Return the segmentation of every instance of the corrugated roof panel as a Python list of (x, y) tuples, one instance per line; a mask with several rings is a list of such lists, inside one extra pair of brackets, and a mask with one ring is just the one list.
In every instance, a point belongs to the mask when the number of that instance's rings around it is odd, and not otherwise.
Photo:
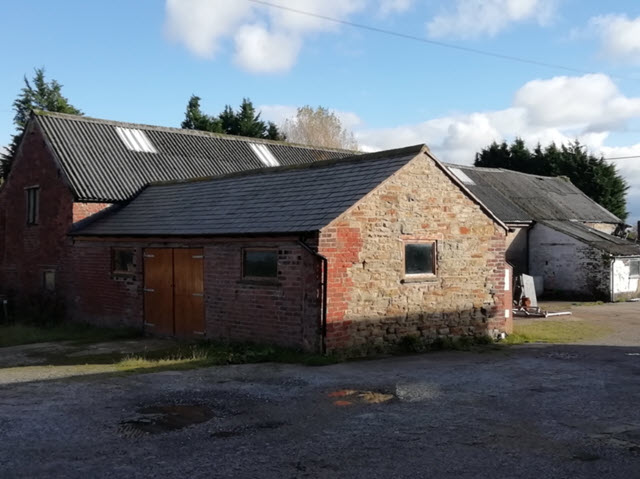
[(541, 223), (553, 229), (576, 239), (595, 248), (615, 256), (635, 256), (640, 257), (640, 244), (599, 231), (589, 227), (579, 222), (570, 221), (549, 220), (551, 221), (542, 221)]
[(35, 117), (53, 148), (77, 200), (115, 202), (126, 200), (149, 182), (221, 175), (265, 167), (250, 147), (250, 143), (258, 145), (270, 162), (285, 165), (305, 164), (323, 159), (336, 159), (353, 156), (354, 152), (340, 150), (322, 149), (256, 139), (213, 134), (195, 131), (116, 122), (63, 114), (36, 112)]
[(478, 168), (461, 165), (448, 165), (450, 170), (459, 169), (476, 184), (467, 186), (480, 200), (504, 222), (513, 222), (551, 220), (575, 220), (588, 222), (621, 223), (621, 220), (581, 192), (576, 186), (566, 179), (527, 174), (513, 171), (491, 168)]

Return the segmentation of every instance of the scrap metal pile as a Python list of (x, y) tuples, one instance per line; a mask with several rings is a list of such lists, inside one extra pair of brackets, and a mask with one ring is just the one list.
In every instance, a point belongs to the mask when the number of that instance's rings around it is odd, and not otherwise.
[(535, 291), (534, 277), (522, 274), (515, 277), (514, 294), (514, 304), (513, 313), (514, 317), (546, 318), (553, 316), (558, 316), (571, 315), (571, 312), (551, 312), (543, 310), (538, 306), (536, 290)]

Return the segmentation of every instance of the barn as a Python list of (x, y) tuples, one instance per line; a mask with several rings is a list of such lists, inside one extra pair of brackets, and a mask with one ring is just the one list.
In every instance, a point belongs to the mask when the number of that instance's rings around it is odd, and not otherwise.
[(541, 176), (494, 168), (480, 168), (458, 165), (449, 165), (450, 171), (511, 229), (507, 240), (507, 261), (513, 265), (515, 274), (529, 274), (537, 278), (540, 289), (548, 296), (573, 299), (616, 301), (640, 297), (640, 244), (625, 239), (625, 232), (628, 227), (624, 222), (588, 197), (566, 178)]
[(485, 335), (511, 331), (511, 272), (505, 260), (507, 226), (422, 145), (370, 154), (310, 148), (268, 141), (38, 112), (32, 117), (6, 185), (0, 192), (0, 283), (3, 293), (16, 302), (57, 301), (72, 320), (111, 325), (131, 325), (151, 334), (273, 343), (318, 351), (387, 349), (410, 337), (429, 343), (437, 338)]
[[(128, 202), (78, 224), (71, 233), (74, 241), (76, 278), (74, 310), (77, 318), (112, 323), (120, 317), (157, 334), (263, 341), (318, 351), (389, 349), (410, 335), (429, 343), (439, 337), (491, 335), (511, 330), (509, 271), (504, 258), (506, 228), (454, 179), (423, 144), (418, 146), (290, 167), (272, 168), (204, 179), (150, 185)], [(121, 310), (105, 314), (116, 301)], [(114, 282), (122, 284), (115, 292)]]

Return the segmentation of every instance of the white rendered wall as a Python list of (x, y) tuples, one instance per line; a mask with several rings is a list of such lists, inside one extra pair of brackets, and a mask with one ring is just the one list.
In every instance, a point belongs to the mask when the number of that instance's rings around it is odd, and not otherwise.
[(553, 292), (560, 293), (569, 298), (577, 298), (610, 299), (610, 260), (604, 257), (603, 253), (573, 238), (541, 224), (537, 224), (529, 231), (529, 275), (543, 277), (545, 292)]
[(636, 297), (640, 296), (640, 278), (630, 276), (630, 259), (617, 258), (614, 263), (614, 293), (617, 297), (617, 299), (623, 299), (623, 297)]

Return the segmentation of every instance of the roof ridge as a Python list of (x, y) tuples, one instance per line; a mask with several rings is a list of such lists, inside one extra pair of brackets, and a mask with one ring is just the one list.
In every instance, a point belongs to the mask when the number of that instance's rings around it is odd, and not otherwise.
[(265, 139), (220, 133), (209, 132), (200, 130), (196, 130), (139, 123), (126, 122), (97, 118), (88, 116), (46, 111), (42, 110), (32, 110), (33, 114), (38, 117), (54, 117), (73, 121), (88, 122), (130, 128), (143, 129), (195, 136), (218, 138), (235, 141), (250, 142), (284, 146), (320, 151), (358, 154), (358, 150), (353, 150), (334, 148), (320, 147), (278, 140)]
[(506, 168), (488, 167), (479, 167), (472, 165), (465, 165), (450, 163), (446, 163), (446, 166), (451, 168), (462, 168), (474, 170), (501, 172), (514, 173), (527, 176), (558, 180), (558, 179), (564, 181), (563, 175), (555, 176), (549, 176), (523, 172)]
[(412, 146), (369, 153), (355, 155), (341, 158), (325, 160), (320, 160), (308, 163), (273, 167), (266, 167), (235, 172), (226, 174), (184, 179), (150, 182), (144, 187), (153, 186), (167, 186), (190, 183), (214, 181), (223, 179), (250, 176), (257, 176), (265, 174), (273, 174), (291, 171), (311, 169), (335, 166), (339, 164), (372, 161), (378, 159), (391, 159), (412, 154), (416, 155), (428, 148), (425, 144), (412, 145)]

